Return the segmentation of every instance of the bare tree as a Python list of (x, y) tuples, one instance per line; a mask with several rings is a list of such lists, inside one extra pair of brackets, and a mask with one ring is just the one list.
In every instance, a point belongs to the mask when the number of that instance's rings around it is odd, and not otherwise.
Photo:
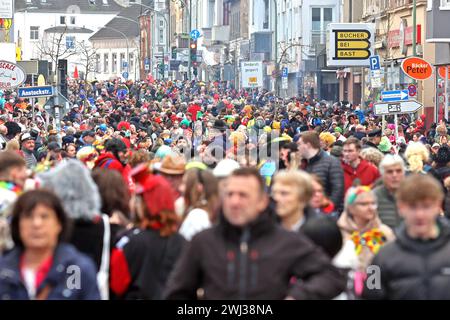
[(96, 49), (91, 46), (90, 44), (85, 42), (86, 41), (82, 41), (77, 43), (77, 48), (80, 55), (80, 60), (85, 72), (84, 80), (87, 81), (88, 79), (88, 75), (92, 72), (96, 72), (97, 62), (96, 56), (97, 54)]
[(46, 37), (45, 35), (42, 39), (37, 45), (36, 47), (42, 59), (43, 58), (48, 57), (53, 63), (53, 68), (56, 73), (57, 66), (58, 60), (62, 59), (66, 59), (78, 53), (75, 43), (71, 46), (67, 46), (66, 40), (67, 32), (67, 24), (61, 32), (48, 33)]

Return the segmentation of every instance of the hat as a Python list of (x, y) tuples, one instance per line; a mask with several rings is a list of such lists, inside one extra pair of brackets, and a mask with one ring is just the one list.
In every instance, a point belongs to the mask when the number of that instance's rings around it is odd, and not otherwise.
[(27, 132), (25, 133), (21, 136), (20, 141), (23, 142), (30, 140), (35, 140), (35, 138), (31, 136), (31, 134)]
[(94, 137), (95, 137), (95, 132), (91, 130), (85, 130), (84, 132), (83, 130), (82, 137), (83, 138), (87, 136)]
[(448, 164), (446, 163), (450, 162), (450, 149), (446, 146), (442, 146), (438, 151), (436, 155), (435, 156), (435, 162), (439, 164)]
[(224, 178), (230, 176), (232, 172), (240, 167), (239, 163), (232, 159), (224, 159), (219, 162), (213, 171), (213, 175), (218, 178)]
[(165, 178), (161, 176), (148, 173), (147, 175), (141, 175), (142, 177), (136, 180), (137, 189), (137, 193), (142, 195), (142, 196), (147, 208), (147, 215), (154, 216), (161, 214), (165, 211), (175, 211), (175, 204), (176, 196), (174, 191), (169, 182)]
[(169, 138), (171, 133), (170, 134), (170, 130), (167, 130), (167, 129), (163, 131), (160, 135), (160, 137), (164, 139)]
[(181, 157), (172, 155), (168, 155), (164, 157), (164, 158), (159, 169), (160, 172), (169, 175), (180, 175), (184, 174), (185, 170), (186, 162), (184, 158), (185, 157)]
[(219, 119), (220, 120), (215, 120), (214, 123), (213, 128), (218, 130), (223, 131), (227, 130), (228, 128), (225, 123), (224, 121)]
[(435, 142), (432, 146), (432, 148), (439, 148), (440, 146), (440, 144), (436, 143)]
[(47, 146), (47, 148), (49, 151), (53, 151), (57, 152), (61, 151), (61, 148), (57, 142), (50, 142)]
[(378, 148), (381, 152), (386, 153), (390, 152), (392, 147), (392, 145), (388, 138), (386, 137), (382, 137), (380, 143), (379, 142)]
[(370, 137), (381, 137), (382, 135), (382, 130), (378, 128), (379, 129), (375, 129), (369, 132), (368, 132), (367, 136)]
[(343, 132), (342, 128), (338, 127), (337, 126), (334, 130), (334, 132), (338, 132), (342, 134)]

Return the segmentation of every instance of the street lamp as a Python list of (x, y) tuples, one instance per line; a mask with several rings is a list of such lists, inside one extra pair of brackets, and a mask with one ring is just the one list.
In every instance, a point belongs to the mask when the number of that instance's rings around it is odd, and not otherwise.
[[(117, 15), (115, 18), (126, 20), (135, 23), (138, 27), (138, 29), (140, 29), (140, 25), (137, 21), (127, 17), (123, 16), (121, 16)], [(130, 55), (129, 57), (128, 46), (128, 38), (127, 40), (127, 55), (126, 59), (127, 63), (126, 72), (129, 73)], [(135, 67), (134, 78), (136, 82), (136, 69)], [(138, 56), (140, 55), (138, 49)], [(114, 30), (117, 31), (119, 30)], [(139, 35), (140, 37), (140, 34)]]

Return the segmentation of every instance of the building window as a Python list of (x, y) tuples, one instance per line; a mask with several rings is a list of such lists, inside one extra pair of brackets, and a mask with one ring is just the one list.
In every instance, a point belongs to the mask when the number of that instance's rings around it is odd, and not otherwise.
[(39, 26), (31, 26), (30, 29), (30, 40), (39, 40)]
[(125, 53), (120, 53), (120, 64), (121, 72), (124, 72), (126, 68), (124, 67), (125, 57)]
[(66, 47), (68, 50), (76, 48), (75, 47), (75, 36), (71, 36), (67, 35), (66, 38)]
[(66, 24), (66, 17), (64, 16), (60, 16), (60, 24)]
[(113, 74), (117, 72), (117, 53), (113, 53), (112, 56), (112, 72)]
[(70, 16), (70, 23), (73, 25), (77, 24), (76, 23), (76, 19), (73, 15), (71, 18)]
[(450, 10), (450, 0), (441, 0), (441, 5), (440, 9), (442, 10), (442, 9), (446, 10)]
[(328, 24), (333, 21), (333, 8), (312, 8), (311, 17), (312, 21), (312, 25), (311, 32), (312, 32), (311, 39), (311, 45), (320, 44), (325, 44), (326, 38), (326, 31)]
[(159, 43), (162, 44), (164, 43), (164, 31), (163, 29), (159, 29)]
[(225, 2), (223, 5), (223, 25), (229, 25), (230, 23), (230, 19), (231, 3), (229, 2)]
[(162, 29), (164, 26), (164, 21), (163, 20), (159, 20), (159, 25)]
[(101, 71), (100, 64), (100, 54), (96, 54), (96, 61), (95, 59), (96, 63), (95, 61), (96, 65), (96, 72), (100, 72)]
[(103, 68), (104, 73), (109, 73), (109, 55), (110, 54), (106, 53), (104, 55), (104, 60), (103, 67), (104, 69)]
[(130, 53), (129, 56), (129, 69), (131, 72), (134, 68), (134, 57), (133, 53)]
[(264, 0), (264, 14), (263, 29), (269, 29), (269, 0)]

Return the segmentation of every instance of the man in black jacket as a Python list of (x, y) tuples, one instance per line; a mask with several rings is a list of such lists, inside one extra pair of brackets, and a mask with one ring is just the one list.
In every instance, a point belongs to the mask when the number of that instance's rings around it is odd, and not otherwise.
[(314, 131), (309, 131), (302, 133), (297, 143), (298, 145), (299, 152), (303, 159), (302, 168), (309, 173), (317, 175), (321, 180), (323, 182), (325, 191), (327, 195), (333, 203), (338, 211), (340, 212), (343, 206), (344, 190), (344, 173), (339, 160), (336, 158), (328, 154), (320, 148), (320, 141), (319, 134)]
[(385, 245), (374, 259), (370, 268), (373, 272), (366, 280), (363, 297), (370, 299), (412, 300), (439, 299), (450, 299), (450, 229), (446, 222), (439, 220), (441, 205), (444, 195), (439, 182), (431, 176), (415, 174), (408, 177), (403, 181), (397, 193), (397, 202), (400, 215), (404, 217), (404, 223), (397, 232), (397, 239), (393, 242)]
[(203, 289), (202, 298), (207, 299), (275, 300), (280, 299), (331, 299), (345, 289), (346, 280), (338, 270), (332, 266), (327, 256), (302, 234), (286, 231), (276, 224), (274, 218), (267, 209), (268, 198), (264, 191), (264, 182), (256, 169), (242, 168), (236, 170), (228, 179), (224, 197), (222, 221), (217, 226), (200, 233), (192, 239), (180, 258), (167, 284), (165, 297), (169, 299), (195, 299), (199, 288)]

